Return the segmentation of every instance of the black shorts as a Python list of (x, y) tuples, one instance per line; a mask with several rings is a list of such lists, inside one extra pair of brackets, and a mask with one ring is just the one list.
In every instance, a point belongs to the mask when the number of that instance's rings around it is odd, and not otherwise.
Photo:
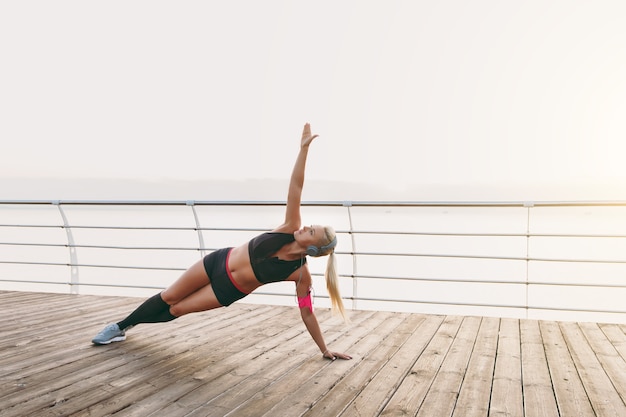
[(244, 297), (249, 294), (239, 289), (231, 276), (227, 266), (231, 248), (224, 248), (213, 252), (203, 258), (204, 266), (217, 299), (222, 306), (228, 306), (234, 302)]

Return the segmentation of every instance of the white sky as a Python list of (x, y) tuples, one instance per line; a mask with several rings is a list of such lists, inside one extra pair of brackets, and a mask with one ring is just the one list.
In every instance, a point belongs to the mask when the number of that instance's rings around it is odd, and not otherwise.
[(8, 1), (0, 2), (0, 179), (66, 177), (205, 180), (213, 179), (286, 178), (290, 173), (303, 123), (309, 121), (318, 137), (310, 153), (307, 179), (383, 184), (398, 189), (412, 185), (535, 186), (546, 184), (574, 188), (579, 184), (612, 188), (616, 198), (626, 198), (626, 1), (553, 1), (311, 1), (242, 0), (238, 1)]

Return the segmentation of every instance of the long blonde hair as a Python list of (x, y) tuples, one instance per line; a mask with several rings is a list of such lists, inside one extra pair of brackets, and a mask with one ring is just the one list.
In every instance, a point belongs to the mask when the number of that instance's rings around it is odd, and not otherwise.
[[(333, 314), (338, 312), (347, 323), (348, 320), (338, 287), (338, 275), (336, 269), (336, 262), (334, 248), (330, 248), (325, 253), (321, 253), (320, 256), (328, 255), (327, 264), (325, 274), (325, 279), (328, 293), (330, 297)], [(329, 226), (324, 227), (326, 240), (325, 245), (332, 241), (336, 236), (334, 229)]]

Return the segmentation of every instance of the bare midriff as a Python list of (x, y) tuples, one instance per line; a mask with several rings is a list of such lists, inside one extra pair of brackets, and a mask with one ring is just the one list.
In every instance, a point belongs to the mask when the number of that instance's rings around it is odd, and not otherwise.
[(238, 287), (246, 293), (250, 293), (260, 286), (262, 285), (256, 278), (251, 265), (247, 246), (247, 242), (246, 244), (233, 248), (230, 254), (227, 267), (229, 270), (232, 278)]

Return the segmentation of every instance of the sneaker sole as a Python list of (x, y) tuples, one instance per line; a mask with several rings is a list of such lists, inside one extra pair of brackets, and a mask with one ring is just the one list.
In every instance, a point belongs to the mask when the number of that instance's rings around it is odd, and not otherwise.
[(118, 336), (106, 341), (100, 341), (92, 340), (92, 343), (96, 345), (105, 345), (109, 344), (113, 342), (117, 342), (126, 340), (126, 336)]

